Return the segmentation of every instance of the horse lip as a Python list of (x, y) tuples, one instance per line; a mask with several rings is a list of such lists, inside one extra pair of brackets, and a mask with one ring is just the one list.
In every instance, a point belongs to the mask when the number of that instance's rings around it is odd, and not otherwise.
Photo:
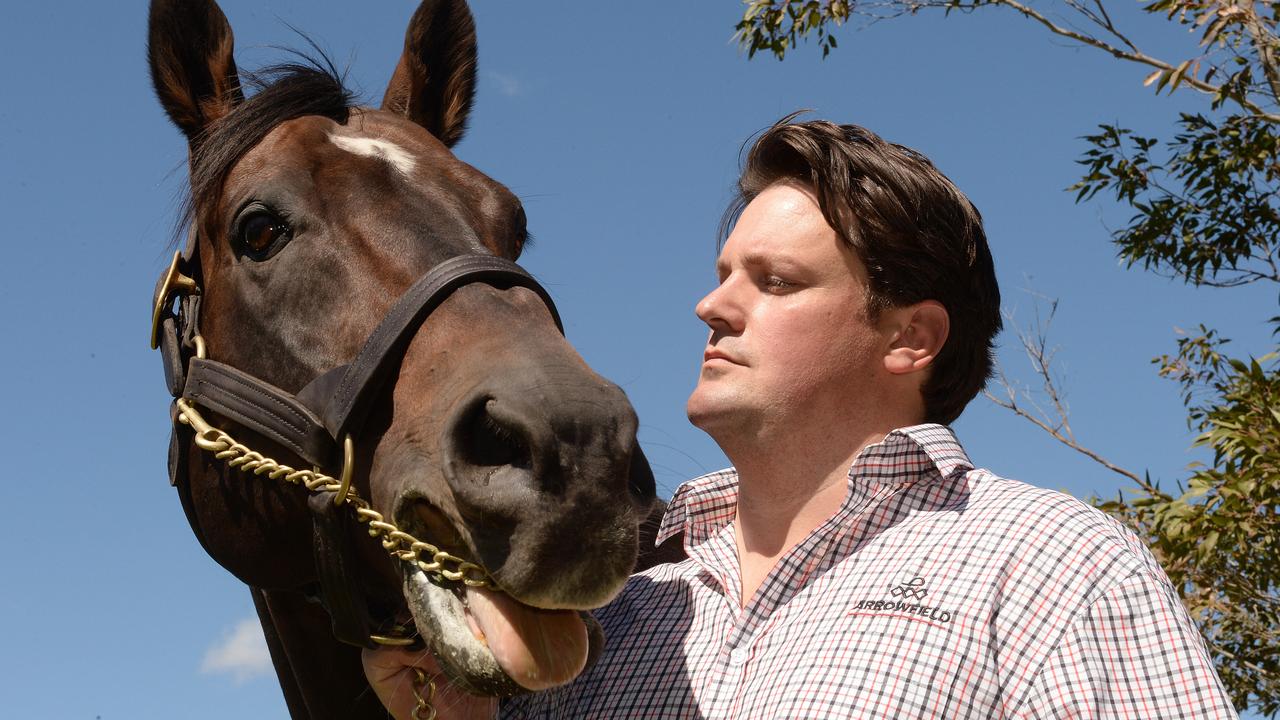
[[(483, 634), (478, 618), (472, 618), (466, 590), (455, 587), (445, 587), (417, 568), (406, 568), (404, 574), (404, 596), (424, 642), (454, 684), (472, 694), (500, 697), (529, 693), (529, 689), (516, 682), (498, 662)], [(587, 667), (598, 658), (604, 639), (598, 623), (586, 613), (578, 612), (578, 618), (585, 624), (587, 641), (585, 662)]]
[[(418, 540), (456, 556), (464, 554), (466, 560), (477, 565), (482, 565), (477, 558), (472, 557), (464, 538), (449, 515), (434, 502), (419, 493), (414, 492), (402, 495), (397, 503), (399, 507), (394, 514), (397, 524), (410, 535)], [(423, 558), (429, 563), (432, 559), (429, 555)], [(482, 567), (487, 576), (488, 569)]]
[(468, 611), (455, 590), (440, 586), (419, 569), (406, 569), (404, 575), (404, 596), (423, 640), (453, 683), (474, 694), (502, 697), (527, 692), (506, 674), (484, 642), (475, 636), (465, 616)]
[[(527, 549), (527, 543), (522, 544), (514, 534), (497, 533), (497, 537), (509, 540), (512, 546), (486, 550), (486, 539), (473, 537), (469, 528), (480, 527), (498, 528), (504, 520), (502, 516), (470, 517), (467, 506), (458, 503), (452, 512), (447, 512), (423, 494), (416, 492), (400, 496), (394, 516), (398, 525), (412, 536), (477, 566), (493, 587), (524, 606), (541, 610), (593, 610), (608, 604), (621, 591), (632, 566), (634, 555), (627, 559), (625, 570), (620, 566), (603, 569), (615, 575), (614, 582), (602, 584), (601, 568), (589, 562), (575, 562), (559, 568), (555, 574), (556, 587), (547, 587), (537, 581), (548, 577), (545, 568), (531, 572), (519, 570), (527, 558), (520, 549)], [(617, 527), (605, 537), (597, 537), (596, 549), (602, 553), (606, 548), (618, 552), (621, 546), (630, 546), (634, 554), (635, 534), (633, 530), (624, 534)], [(421, 559), (427, 562), (433, 560), (428, 552)], [(574, 592), (563, 592), (566, 586), (575, 588)], [(504, 469), (522, 472), (527, 470), (509, 467)]]

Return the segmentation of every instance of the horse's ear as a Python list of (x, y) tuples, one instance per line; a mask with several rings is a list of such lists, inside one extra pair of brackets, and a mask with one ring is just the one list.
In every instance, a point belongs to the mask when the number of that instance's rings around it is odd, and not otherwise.
[(149, 17), (148, 58), (155, 92), (170, 118), (192, 142), (214, 121), (228, 113), (243, 97), (233, 56), (233, 34), (225, 16), (214, 0), (152, 0)]
[(424, 0), (413, 16), (407, 29), (404, 50), (383, 99), (382, 108), (402, 114), (428, 130), (447, 146), (452, 146), (463, 137), (474, 94), (476, 66), (476, 42), (474, 22), (465, 0)]

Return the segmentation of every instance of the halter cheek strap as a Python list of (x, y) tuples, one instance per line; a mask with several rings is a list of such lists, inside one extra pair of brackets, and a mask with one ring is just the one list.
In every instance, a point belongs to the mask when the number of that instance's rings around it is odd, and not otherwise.
[[(543, 287), (519, 265), (506, 259), (485, 255), (465, 255), (452, 258), (438, 265), (421, 278), (403, 294), (371, 334), (353, 361), (343, 369), (340, 379), (321, 409), (324, 426), (332, 438), (341, 438), (356, 431), (362, 424), (372, 402), (384, 383), (387, 372), (402, 357), (409, 340), (426, 317), (456, 290), (467, 284), (483, 283), (500, 288), (523, 287), (533, 291), (545, 303), (562, 335), (563, 325), (553, 302)], [(310, 397), (305, 388), (300, 395)]]

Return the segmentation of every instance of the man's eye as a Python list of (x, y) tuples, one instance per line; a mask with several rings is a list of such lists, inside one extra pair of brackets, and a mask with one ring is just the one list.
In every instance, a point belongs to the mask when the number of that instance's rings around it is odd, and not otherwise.
[(766, 276), (765, 283), (766, 287), (779, 290), (793, 288), (794, 284), (776, 276)]

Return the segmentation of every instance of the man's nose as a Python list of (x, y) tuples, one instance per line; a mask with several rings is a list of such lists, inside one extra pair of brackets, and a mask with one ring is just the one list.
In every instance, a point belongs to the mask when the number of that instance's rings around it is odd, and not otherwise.
[(740, 301), (735, 292), (736, 280), (731, 276), (702, 298), (695, 306), (695, 313), (701, 320), (713, 329), (739, 331), (741, 327), (744, 316)]

